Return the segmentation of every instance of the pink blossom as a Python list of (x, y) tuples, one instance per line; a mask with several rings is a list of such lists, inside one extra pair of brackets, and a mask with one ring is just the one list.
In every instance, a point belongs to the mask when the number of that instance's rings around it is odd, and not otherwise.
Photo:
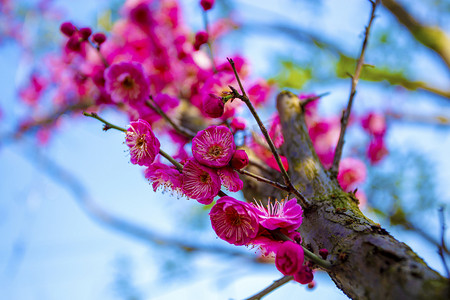
[(225, 106), (223, 101), (221, 97), (216, 96), (210, 93), (209, 97), (204, 98), (202, 108), (205, 115), (211, 118), (217, 118), (221, 117), (224, 113)]
[(292, 275), (300, 271), (304, 261), (304, 253), (303, 248), (299, 245), (293, 242), (289, 241), (285, 241), (278, 249), (276, 253), (275, 265), (279, 271), (285, 275)]
[(236, 192), (240, 191), (243, 187), (243, 183), (241, 179), (239, 177), (238, 173), (235, 171), (230, 167), (224, 167), (217, 170), (219, 176), (223, 185), (231, 192)]
[(212, 227), (218, 236), (229, 243), (236, 245), (245, 245), (251, 242), (252, 239), (257, 235), (259, 226), (257, 217), (252, 206), (245, 202), (240, 201), (228, 196), (224, 196), (218, 200), (209, 213)]
[(266, 102), (271, 91), (271, 87), (267, 82), (263, 80), (260, 80), (248, 88), (247, 92), (248, 96), (251, 101), (255, 107), (261, 106), (262, 105)]
[(386, 130), (386, 121), (384, 115), (378, 113), (372, 112), (370, 112), (361, 119), (361, 123), (363, 128), (369, 133), (375, 136), (382, 136), (385, 134)]
[(305, 265), (303, 266), (302, 266), (298, 272), (294, 274), (294, 280), (302, 284), (307, 284), (313, 281), (314, 277), (313, 272), (311, 268)]
[(230, 126), (233, 130), (233, 132), (235, 132), (241, 130), (245, 130), (246, 126), (246, 122), (244, 118), (238, 117), (234, 117), (236, 118), (233, 118), (230, 124)]
[(258, 216), (259, 222), (263, 227), (269, 230), (274, 230), (278, 228), (282, 228), (289, 232), (295, 231), (302, 223), (302, 216), (303, 212), (301, 206), (297, 203), (297, 199), (293, 197), (293, 199), (286, 201), (269, 202), (268, 207), (264, 207), (261, 202), (256, 205), (253, 204), (256, 209), (255, 211)]
[(323, 119), (319, 121), (312, 124), (309, 128), (309, 134), (317, 154), (324, 167), (327, 168), (331, 167), (333, 161), (335, 149), (339, 138), (340, 128), (339, 118), (329, 118), (327, 119)]
[(202, 45), (207, 43), (208, 41), (208, 33), (204, 31), (199, 31), (195, 36), (194, 48), (195, 50), (199, 50)]
[(270, 124), (269, 134), (274, 144), (277, 148), (281, 147), (284, 142), (284, 138), (281, 129), (282, 131), (280, 120), (280, 118), (278, 114), (276, 114), (272, 121), (271, 126)]
[(131, 163), (140, 165), (141, 166), (148, 166), (153, 163), (156, 156), (159, 152), (160, 146), (160, 142), (155, 136), (148, 122), (144, 120), (139, 119), (138, 121), (132, 122), (127, 130), (126, 135), (126, 144), (130, 149)]
[(206, 166), (219, 168), (227, 165), (231, 159), (235, 151), (235, 147), (234, 138), (230, 130), (224, 126), (211, 126), (206, 129), (199, 132), (192, 140), (192, 151), (193, 155), (197, 161)]
[(219, 177), (215, 170), (202, 165), (195, 160), (194, 158), (190, 158), (184, 166), (182, 174), (182, 190), (186, 196), (196, 200), (200, 203), (204, 204), (208, 204), (212, 203), (213, 199), (218, 193), (221, 186), (221, 182)]
[(343, 190), (348, 192), (354, 189), (358, 184), (363, 182), (366, 178), (366, 173), (367, 173), (365, 164), (361, 160), (354, 158), (345, 158), (340, 161), (338, 174), (337, 179)]
[(174, 167), (163, 164), (158, 162), (155, 162), (149, 166), (145, 171), (145, 177), (151, 181), (154, 192), (161, 186), (165, 189), (168, 188), (174, 191), (181, 191), (181, 187), (182, 183), (181, 173)]
[(372, 164), (375, 164), (382, 160), (389, 152), (386, 147), (382, 136), (375, 136), (370, 142), (367, 152), (367, 155), (369, 159)]
[(143, 104), (149, 98), (149, 84), (142, 68), (140, 64), (133, 62), (123, 62), (114, 64), (105, 70), (105, 85), (106, 91), (110, 94), (113, 101), (116, 102), (125, 102), (131, 105)]
[(231, 160), (231, 166), (236, 169), (241, 169), (247, 166), (249, 162), (249, 159), (247, 153), (244, 151), (246, 150), (238, 149), (240, 150), (236, 150)]

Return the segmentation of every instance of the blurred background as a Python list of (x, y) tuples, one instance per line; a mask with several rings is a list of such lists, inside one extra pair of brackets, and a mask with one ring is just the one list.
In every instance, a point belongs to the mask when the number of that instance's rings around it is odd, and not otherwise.
[[(119, 15), (122, 1), (48, 1), (2, 1), (0, 5), (0, 252), (0, 299), (240, 299), (251, 296), (282, 276), (271, 263), (263, 263), (255, 254), (256, 250), (232, 246), (218, 239), (210, 226), (206, 210), (195, 201), (187, 201), (162, 192), (154, 193), (139, 167), (131, 165), (121, 132), (102, 132), (100, 123), (79, 115), (61, 115), (53, 132), (32, 130), (18, 137), (15, 133), (31, 109), (20, 100), (19, 92), (35, 69), (41, 67), (43, 54), (57, 52), (64, 41), (58, 27), (65, 20), (106, 32)], [(442, 274), (447, 275), (438, 250), (442, 245), (442, 236), (449, 240), (448, 229), (443, 236), (443, 216), (450, 224), (450, 191), (448, 187), (450, 175), (450, 69), (437, 51), (429, 48), (399, 21), (392, 10), (379, 6), (366, 55), (366, 63), (375, 66), (365, 68), (358, 86), (354, 107), (355, 114), (374, 111), (384, 114), (388, 125), (386, 140), (389, 155), (376, 166), (368, 166), (369, 174), (363, 188), (369, 201), (362, 209), (369, 217), (378, 222), (398, 239), (408, 244), (433, 268)], [(218, 1), (208, 17), (210, 22), (230, 17), (236, 27), (217, 42), (218, 56), (224, 57), (239, 53), (248, 59), (252, 78), (268, 78), (282, 88), (305, 93), (330, 93), (318, 104), (322, 115), (339, 116), (347, 101), (350, 88), (348, 73), (352, 73), (361, 45), (371, 6), (367, 0), (325, 1), (257, 1)], [(450, 0), (398, 1), (419, 23), (450, 36)], [(318, 299), (346, 299), (325, 274), (317, 271), (315, 289), (290, 282), (265, 299), (289, 299), (307, 297)], [(203, 28), (202, 11), (197, 1), (180, 1), (184, 20), (194, 33)], [(367, 138), (356, 125), (348, 133), (343, 155), (358, 155)], [(114, 110), (102, 114), (114, 123), (124, 127), (129, 121)], [(39, 110), (44, 116), (52, 113), (51, 101), (47, 107), (43, 101)], [(162, 143), (164, 148), (170, 150), (170, 145)], [(262, 115), (271, 116), (270, 109)], [(443, 256), (448, 260), (448, 250)]]

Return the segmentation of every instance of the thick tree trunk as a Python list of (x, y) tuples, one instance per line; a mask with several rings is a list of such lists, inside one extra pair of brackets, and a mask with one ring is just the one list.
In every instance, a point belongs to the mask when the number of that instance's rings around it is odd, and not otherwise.
[[(433, 270), (405, 244), (398, 241), (377, 224), (365, 217), (358, 208), (358, 200), (351, 194), (343, 192), (336, 181), (331, 179), (328, 173), (323, 168), (313, 148), (304, 119), (299, 99), (289, 92), (281, 92), (277, 99), (277, 106), (280, 116), (285, 141), (281, 152), (287, 157), (289, 164), (289, 174), (293, 183), (313, 204), (304, 211), (304, 219), (300, 229), (305, 246), (317, 254), (319, 249), (326, 248), (330, 253), (328, 259), (333, 263), (333, 267), (327, 271), (334, 282), (345, 294), (354, 299), (450, 299), (449, 281)], [(251, 193), (246, 193), (246, 199), (252, 198)]]

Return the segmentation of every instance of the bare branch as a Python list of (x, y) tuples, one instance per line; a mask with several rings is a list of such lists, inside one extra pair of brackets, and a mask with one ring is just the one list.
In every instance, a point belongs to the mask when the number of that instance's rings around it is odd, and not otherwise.
[(445, 258), (443, 249), (446, 249), (445, 240), (445, 235), (446, 227), (444, 211), (446, 209), (442, 205), (439, 209), (439, 217), (441, 225), (441, 244), (438, 248), (438, 252), (441, 258), (448, 279), (450, 279), (450, 272), (448, 266), (446, 262), (446, 258)]
[(352, 77), (350, 94), (347, 107), (341, 119), (341, 128), (338, 142), (336, 148), (332, 166), (330, 170), (332, 177), (336, 178), (338, 173), (339, 165), (342, 154), (342, 151), (344, 143), (344, 138), (347, 126), (351, 111), (353, 100), (356, 93), (356, 88), (361, 72), (364, 62), (364, 57), (372, 24), (375, 17), (375, 11), (379, 0), (374, 3), (372, 2), (372, 8), (370, 17), (369, 22), (367, 26), (365, 31), (365, 35), (358, 61), (355, 69), (355, 73)]
[(260, 118), (248, 97), (238, 74), (233, 59), (227, 58), (233, 70), (242, 94), (239, 94), (235, 89), (230, 86), (235, 97), (241, 99), (247, 106), (255, 119), (269, 146), (271, 151), (275, 158), (280, 170), (286, 185), (289, 189), (289, 191), (296, 195), (304, 208), (308, 207), (310, 204), (306, 197), (297, 190), (292, 183), (288, 174), (282, 162), (279, 154), (272, 140)]
[(259, 300), (261, 299), (268, 294), (281, 286), (285, 284), (293, 279), (293, 276), (285, 276), (280, 279), (275, 281), (269, 286), (257, 294), (248, 298), (245, 299), (247, 300)]

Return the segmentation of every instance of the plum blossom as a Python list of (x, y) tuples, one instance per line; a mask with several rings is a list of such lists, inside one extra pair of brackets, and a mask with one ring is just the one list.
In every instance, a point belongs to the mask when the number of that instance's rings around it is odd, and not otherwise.
[(125, 102), (131, 105), (138, 105), (143, 103), (149, 98), (149, 83), (140, 64), (133, 62), (120, 62), (112, 65), (105, 70), (105, 90), (111, 95), (111, 99), (115, 102)]
[(131, 122), (129, 127), (126, 133), (126, 144), (130, 149), (131, 163), (140, 165), (141, 166), (150, 166), (153, 162), (156, 156), (159, 152), (160, 146), (160, 142), (155, 136), (148, 122), (144, 120), (139, 119), (138, 121)]
[(339, 183), (344, 191), (348, 192), (354, 189), (358, 184), (363, 182), (366, 178), (366, 173), (367, 173), (365, 164), (361, 160), (354, 158), (345, 158), (341, 160), (339, 166), (339, 170), (337, 178)]
[(302, 221), (302, 217), (303, 211), (301, 207), (297, 202), (297, 198), (293, 198), (287, 201), (282, 201), (269, 202), (267, 208), (263, 206), (261, 202), (257, 204), (253, 204), (256, 209), (255, 211), (258, 217), (260, 225), (269, 230), (274, 230), (278, 228), (284, 229), (288, 232), (293, 232), (301, 225)]
[(258, 233), (259, 226), (257, 217), (252, 206), (246, 202), (240, 201), (228, 196), (224, 196), (218, 200), (209, 213), (212, 227), (219, 237), (231, 244), (238, 245), (245, 245), (251, 242), (251, 241)]
[(224, 167), (217, 170), (219, 176), (223, 185), (231, 192), (236, 192), (240, 191), (243, 187), (243, 183), (241, 179), (239, 177), (238, 173), (235, 171), (230, 167)]
[(218, 193), (220, 189), (221, 185), (220, 177), (218, 175), (215, 170), (200, 164), (194, 158), (190, 158), (184, 166), (182, 174), (182, 190), (185, 195), (191, 198), (196, 200), (202, 204), (208, 204), (212, 203), (213, 199)]
[(149, 166), (145, 171), (145, 177), (151, 181), (153, 189), (156, 192), (157, 189), (162, 186), (165, 190), (167, 188), (175, 191), (181, 191), (182, 178), (180, 173), (175, 167), (166, 165), (159, 162), (155, 162)]
[(241, 169), (245, 167), (249, 164), (249, 159), (247, 154), (245, 150), (239, 149), (240, 150), (236, 150), (231, 160), (231, 166), (236, 169)]
[(230, 130), (224, 126), (211, 126), (206, 129), (199, 132), (192, 140), (192, 152), (195, 159), (202, 164), (206, 166), (218, 168), (226, 166), (230, 161), (235, 151), (236, 145), (235, 147), (234, 138)]

